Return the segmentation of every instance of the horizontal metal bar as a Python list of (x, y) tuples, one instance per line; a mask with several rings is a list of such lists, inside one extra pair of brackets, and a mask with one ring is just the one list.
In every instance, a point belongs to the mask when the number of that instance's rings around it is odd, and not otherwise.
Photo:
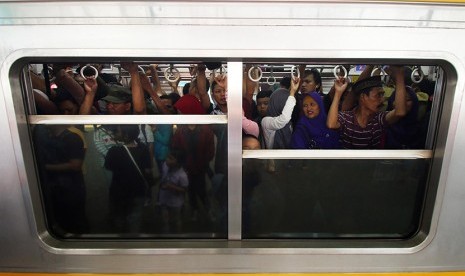
[(227, 115), (31, 115), (27, 117), (30, 124), (58, 125), (67, 124), (227, 124)]
[(427, 159), (432, 158), (432, 150), (243, 150), (243, 158), (270, 159), (385, 159)]

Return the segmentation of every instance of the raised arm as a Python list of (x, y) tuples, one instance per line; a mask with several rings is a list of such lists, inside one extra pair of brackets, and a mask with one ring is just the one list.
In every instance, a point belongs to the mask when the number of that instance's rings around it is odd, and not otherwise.
[(80, 106), (79, 113), (81, 115), (89, 115), (92, 113), (92, 109), (95, 97), (98, 87), (97, 80), (94, 78), (87, 78), (84, 82), (84, 89), (86, 94), (82, 103)]
[(329, 110), (328, 112), (327, 121), (327, 127), (331, 129), (337, 129), (340, 127), (340, 123), (338, 121), (338, 114), (339, 110), (338, 109), (341, 98), (348, 84), (348, 81), (342, 77), (339, 77), (339, 78), (335, 80), (334, 87), (335, 91), (334, 93), (334, 97)]
[(207, 82), (205, 71), (206, 71), (206, 66), (203, 64), (199, 64), (197, 67), (197, 77), (196, 82), (197, 88), (197, 92), (200, 98), (201, 104), (204, 109), (207, 110), (209, 109), (211, 104), (210, 99), (207, 92), (208, 88), (206, 84)]
[(151, 64), (150, 67), (150, 74), (152, 78), (152, 82), (154, 85), (154, 90), (158, 97), (158, 94), (164, 94), (164, 92), (161, 88), (161, 83), (158, 74), (158, 70), (157, 72), (158, 65), (156, 64)]
[(79, 105), (83, 103), (85, 96), (85, 92), (82, 86), (77, 82), (75, 80), (71, 75), (66, 72), (66, 65), (58, 64), (57, 63), (54, 67), (55, 82), (59, 88), (60, 87), (61, 87), (68, 91)]
[(245, 68), (245, 70), (243, 74), (243, 78), (245, 81), (245, 90), (243, 93), (243, 97), (246, 98), (249, 103), (252, 104), (253, 98), (253, 96), (258, 86), (258, 82), (255, 82), (251, 80), (250, 79), (248, 76), (248, 72), (252, 66), (251, 64), (247, 64)]
[(146, 114), (146, 106), (144, 96), (141, 85), (140, 78), (138, 70), (138, 66), (135, 63), (131, 62), (124, 62), (120, 64), (122, 65), (121, 66), (130, 73), (131, 79), (131, 86), (132, 100), (133, 110), (134, 114)]
[(391, 66), (392, 76), (395, 80), (396, 87), (395, 92), (395, 108), (387, 113), (386, 120), (388, 124), (393, 124), (403, 117), (407, 114), (406, 101), (406, 91), (404, 77), (404, 68), (397, 66)]
[(167, 109), (165, 105), (157, 93), (153, 88), (148, 78), (145, 74), (141, 73), (140, 74), (140, 80), (143, 91), (144, 91), (149, 94), (157, 108), (160, 113), (165, 114), (171, 114), (171, 112)]
[(293, 110), (296, 104), (296, 100), (295, 95), (299, 86), (300, 78), (296, 78), (296, 79), (291, 81), (291, 84), (289, 92), (289, 96), (287, 99), (283, 109), (280, 115), (275, 117), (264, 117), (261, 123), (262, 127), (266, 129), (273, 130), (277, 130), (283, 128), (291, 119)]

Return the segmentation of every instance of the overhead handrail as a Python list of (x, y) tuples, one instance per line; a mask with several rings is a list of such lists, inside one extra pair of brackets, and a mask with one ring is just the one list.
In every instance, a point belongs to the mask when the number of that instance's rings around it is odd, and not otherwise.
[[(295, 65), (291, 67), (291, 76), (292, 80), (297, 80), (295, 79), (300, 78), (300, 70), (297, 69), (299, 68)], [(294, 73), (295, 72), (297, 73)]]
[[(86, 65), (82, 67), (81, 68), (80, 73), (81, 77), (85, 79), (90, 78), (94, 78), (95, 80), (98, 76), (98, 70), (93, 66), (89, 64)], [(90, 68), (94, 70), (95, 74), (94, 75), (90, 75), (88, 76), (84, 75), (84, 72), (86, 68)]]
[[(248, 72), (248, 76), (251, 81), (255, 82), (259, 82), (263, 75), (263, 71), (262, 70), (259, 66), (255, 65), (249, 69)], [(252, 71), (254, 70), (258, 70), (258, 74), (257, 78), (254, 79), (252, 76)]]
[(276, 79), (273, 75), (273, 65), (271, 65), (270, 68), (270, 75), (266, 80), (267, 84), (271, 86), (275, 84), (276, 83)]
[(421, 82), (423, 80), (424, 76), (424, 75), (423, 71), (422, 71), (420, 66), (415, 66), (413, 70), (412, 69), (411, 78), (412, 82), (417, 84)]
[(169, 82), (176, 83), (180, 78), (180, 73), (178, 69), (174, 68), (173, 64), (169, 64), (171, 65), (169, 67), (165, 69), (164, 73), (165, 79)]
[(344, 66), (340, 65), (336, 65), (333, 70), (334, 77), (337, 79), (342, 75), (337, 74), (341, 71), (341, 68), (344, 73), (343, 78), (346, 79), (348, 75), (347, 69)]
[(371, 73), (371, 76), (375, 76), (375, 73), (378, 71), (380, 71), (381, 80), (385, 83), (387, 83), (389, 80), (389, 76), (385, 70), (384, 68), (387, 66), (375, 66)]

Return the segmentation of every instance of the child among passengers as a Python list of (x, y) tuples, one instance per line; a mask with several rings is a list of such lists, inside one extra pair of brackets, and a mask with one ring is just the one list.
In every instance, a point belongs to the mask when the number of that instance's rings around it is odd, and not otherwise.
[(163, 223), (163, 230), (166, 234), (173, 230), (177, 233), (180, 233), (182, 228), (181, 211), (184, 204), (185, 194), (189, 185), (187, 175), (182, 166), (184, 162), (185, 156), (181, 150), (172, 150), (168, 155), (162, 167), (162, 176), (160, 184), (159, 202), (161, 206)]
[(296, 125), (295, 129), (292, 135), (291, 143), (291, 147), (295, 149), (335, 149), (340, 148), (339, 141), (339, 136), (338, 132), (328, 129), (326, 123), (327, 116), (325, 110), (322, 98), (317, 92), (311, 92), (304, 95), (303, 100), (303, 105), (302, 109), (303, 113)]

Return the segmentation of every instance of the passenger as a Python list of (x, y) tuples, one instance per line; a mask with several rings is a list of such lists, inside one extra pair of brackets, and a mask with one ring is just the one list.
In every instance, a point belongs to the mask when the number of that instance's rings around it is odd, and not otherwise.
[(339, 139), (339, 133), (327, 128), (326, 123), (327, 116), (324, 107), (322, 97), (316, 92), (312, 92), (305, 95), (303, 99), (303, 114), (297, 124), (292, 136), (291, 147), (295, 149), (336, 149), (340, 148)]
[(112, 172), (112, 178), (109, 193), (110, 215), (117, 232), (124, 233), (139, 233), (141, 225), (143, 208), (147, 191), (153, 183), (151, 168), (151, 162), (149, 152), (147, 146), (143, 143), (138, 142), (139, 130), (138, 125), (117, 125), (115, 129), (114, 135), (117, 145), (110, 148), (105, 158), (105, 168)]
[(299, 78), (291, 82), (291, 86), (289, 92), (284, 89), (279, 89), (271, 95), (267, 116), (263, 118), (261, 123), (266, 144), (266, 148), (271, 149), (288, 149), (290, 145), (290, 141), (292, 133), (292, 128), (290, 122), (293, 109), (296, 103), (296, 100), (294, 96), (298, 88)]
[(266, 146), (265, 141), (263, 135), (263, 130), (261, 124), (262, 118), (266, 117), (270, 100), (271, 94), (272, 96), (272, 91), (268, 90), (269, 91), (261, 91), (257, 94), (256, 99), (257, 105), (257, 109), (256, 113), (259, 115), (255, 118), (255, 122), (258, 124), (259, 128), (259, 136), (258, 138), (260, 142), (260, 146), (262, 149), (266, 149)]
[[(137, 114), (145, 114), (146, 110), (145, 101), (137, 65), (133, 63), (122, 63), (123, 68), (130, 72), (132, 78), (131, 85), (132, 90), (119, 85), (109, 85), (109, 94), (102, 99), (106, 103), (107, 115), (128, 115), (132, 113)], [(100, 154), (100, 164), (103, 165), (103, 161), (109, 149), (116, 144), (114, 137), (114, 126), (110, 125), (100, 125), (95, 131), (94, 136), (94, 140), (96, 147)], [(79, 114), (86, 115), (91, 113), (91, 108), (94, 102), (95, 94), (98, 88), (97, 80), (91, 78), (87, 78), (84, 85), (86, 94), (83, 103), (80, 108)], [(139, 141), (146, 143), (153, 155), (153, 135), (152, 130), (149, 125), (140, 125)]]
[(150, 96), (152, 100), (155, 105), (155, 113), (168, 114), (173, 114), (173, 109), (171, 104), (169, 105), (172, 109), (169, 109), (165, 102), (161, 98), (159, 95), (166, 96), (166, 94), (161, 90), (161, 86), (160, 82), (158, 78), (157, 69), (157, 65), (153, 63), (150, 67), (150, 73), (152, 76), (152, 80), (155, 84), (155, 90), (152, 86), (148, 78), (145, 74), (141, 72), (139, 73), (142, 89)]
[[(296, 99), (294, 96), (297, 90), (300, 79), (298, 78), (291, 82), (291, 86), (289, 92), (285, 89), (277, 89), (271, 96), (267, 116), (263, 118), (261, 124), (266, 147), (268, 149), (288, 149), (290, 146), (290, 141), (292, 133), (292, 127), (291, 122), (292, 112), (296, 103)], [(274, 160), (269, 160), (267, 169), (269, 173), (275, 173), (275, 165)]]
[[(425, 145), (425, 136), (421, 132), (421, 125), (418, 120), (419, 102), (416, 94), (413, 89), (407, 86), (406, 89), (406, 105), (407, 115), (394, 124), (389, 127), (386, 132), (386, 149), (422, 149)], [(395, 109), (395, 99), (396, 95), (394, 92), (389, 99), (387, 109), (388, 111)]]
[(183, 168), (183, 165), (185, 161), (185, 156), (183, 152), (178, 150), (173, 150), (168, 155), (165, 162), (163, 163), (160, 186), (159, 203), (162, 209), (163, 227), (163, 233), (169, 233), (172, 231), (179, 234), (182, 230), (182, 222), (181, 215), (184, 204), (185, 193), (187, 192), (189, 184), (187, 175)]
[(299, 92), (296, 93), (296, 106), (293, 111), (292, 118), (292, 126), (295, 127), (298, 121), (304, 113), (302, 113), (303, 97), (310, 92), (317, 92), (322, 98), (324, 95), (322, 92), (322, 85), (321, 76), (317, 68), (313, 68), (310, 70), (305, 70), (305, 66), (299, 66), (299, 70), (301, 73), (301, 80)]
[(328, 128), (333, 129), (338, 129), (340, 133), (342, 146), (347, 149), (376, 149), (383, 148), (382, 138), (384, 131), (388, 126), (393, 124), (406, 115), (406, 103), (404, 77), (402, 67), (391, 67), (396, 84), (396, 90), (397, 96), (395, 102), (396, 108), (388, 112), (384, 112), (378, 111), (382, 108), (384, 100), (384, 93), (380, 76), (375, 76), (364, 79), (355, 83), (353, 87), (353, 91), (358, 97), (358, 106), (354, 109), (350, 111), (342, 111), (338, 112), (339, 103), (343, 93), (349, 83), (345, 79), (340, 78), (335, 81), (335, 95), (328, 114), (327, 123)]
[[(322, 87), (322, 81), (320, 72), (315, 68), (313, 68), (309, 70), (304, 70), (304, 71), (301, 78), (302, 81), (300, 87), (300, 93), (303, 95), (312, 92), (316, 92), (321, 96), (323, 96)], [(302, 68), (301, 66), (299, 69)]]
[(206, 176), (209, 166), (210, 161), (213, 159), (215, 150), (214, 145), (214, 135), (208, 125), (180, 125), (173, 136), (171, 149), (184, 152), (186, 157), (185, 167), (184, 167), (188, 176), (189, 184), (188, 194), (192, 212), (192, 220), (197, 220), (199, 208), (197, 201), (197, 197), (198, 197), (207, 211), (211, 210), (210, 201), (207, 194), (206, 180)]
[[(52, 228), (56, 234), (63, 235), (75, 233), (76, 234), (85, 233), (88, 229), (85, 209), (86, 203), (86, 191), (82, 167), (85, 155), (86, 147), (84, 136), (81, 131), (73, 126), (67, 125), (41, 126), (35, 126), (34, 133), (36, 145), (38, 150), (37, 155), (39, 159), (39, 167), (42, 168), (41, 178), (42, 186), (44, 190), (45, 204), (50, 209)], [(69, 98), (73, 98), (68, 94), (68, 98), (62, 97), (56, 99), (56, 103), (64, 110), (72, 109)]]
[(199, 64), (196, 68), (192, 73), (198, 76), (190, 83), (189, 88), (189, 93), (183, 96), (176, 102), (175, 107), (179, 114), (195, 115), (208, 114), (207, 110), (210, 106), (210, 99), (207, 93), (207, 81), (205, 75), (205, 65)]

